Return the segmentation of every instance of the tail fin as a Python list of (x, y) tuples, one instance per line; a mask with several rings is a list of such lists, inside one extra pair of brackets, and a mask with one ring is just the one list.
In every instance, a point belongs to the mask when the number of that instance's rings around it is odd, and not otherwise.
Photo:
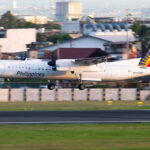
[(150, 67), (150, 49), (149, 49), (145, 56), (141, 58), (140, 63), (139, 61), (139, 66)]

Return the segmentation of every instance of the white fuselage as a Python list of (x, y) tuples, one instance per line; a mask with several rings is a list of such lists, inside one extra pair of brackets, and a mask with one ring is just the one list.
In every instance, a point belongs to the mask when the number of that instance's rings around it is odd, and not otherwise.
[(150, 75), (150, 68), (146, 67), (142, 67), (138, 66), (140, 59), (133, 59), (120, 61), (112, 62), (108, 62), (100, 63), (96, 65), (86, 65), (75, 63), (71, 60), (70, 59), (62, 60), (58, 60), (57, 63), (57, 71), (54, 71), (52, 67), (48, 65), (48, 61), (35, 59), (36, 60), (27, 60), (23, 61), (19, 60), (0, 60), (0, 77), (5, 78), (35, 78), (39, 79), (62, 80), (77, 80), (78, 78), (78, 74), (82, 74), (82, 80), (93, 81), (105, 81), (122, 80), (135, 78)]

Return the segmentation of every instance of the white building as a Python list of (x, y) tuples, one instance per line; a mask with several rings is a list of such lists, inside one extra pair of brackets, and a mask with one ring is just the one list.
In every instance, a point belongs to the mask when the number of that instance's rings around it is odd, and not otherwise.
[(36, 24), (47, 24), (48, 22), (48, 17), (44, 16), (38, 16), (34, 15), (36, 16), (19, 16), (19, 19), (24, 20), (27, 22), (30, 22)]
[(0, 32), (0, 52), (3, 53), (12, 53), (23, 52), (27, 51), (26, 44), (28, 44), (32, 42), (36, 42), (36, 31), (37, 33), (36, 29), (6, 29), (8, 30), (1, 29)]
[(74, 34), (82, 32), (81, 31), (80, 26), (80, 22), (78, 21), (64, 21), (61, 27), (61, 32), (63, 33)]
[(81, 2), (65, 1), (59, 1), (61, 2), (56, 2), (56, 13), (55, 20), (58, 21), (62, 22), (66, 20), (79, 19), (81, 19), (82, 15), (82, 4)]
[(15, 0), (13, 2), (13, 9), (17, 9), (18, 8), (17, 1)]

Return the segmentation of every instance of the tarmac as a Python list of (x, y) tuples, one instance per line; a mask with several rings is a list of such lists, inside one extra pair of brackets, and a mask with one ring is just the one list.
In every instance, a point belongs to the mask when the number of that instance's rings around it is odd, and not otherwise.
[(1, 110), (0, 115), (0, 125), (5, 124), (121, 124), (144, 123), (150, 123), (150, 110), (114, 110), (112, 111), (24, 111), (2, 112)]

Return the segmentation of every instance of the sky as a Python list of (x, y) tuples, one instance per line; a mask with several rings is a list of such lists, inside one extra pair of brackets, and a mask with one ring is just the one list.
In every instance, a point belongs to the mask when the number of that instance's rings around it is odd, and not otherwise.
[[(90, 12), (109, 11), (111, 12), (113, 10), (123, 10), (123, 11), (127, 9), (134, 10), (139, 10), (139, 12), (142, 8), (146, 8), (150, 7), (150, 0), (73, 0), (76, 1), (81, 1), (83, 5), (83, 11), (88, 12), (86, 11)], [(46, 9), (46, 8), (48, 9), (50, 4), (50, 0), (15, 0), (18, 2), (18, 6), (23, 9), (24, 8), (35, 7), (39, 7)], [(0, 0), (0, 11), (10, 9), (12, 6), (13, 0)]]
[[(93, 9), (101, 7), (100, 8), (107, 6), (107, 5), (112, 7), (115, 8), (127, 8), (127, 7), (131, 8), (135, 8), (135, 6), (139, 8), (144, 7), (148, 7), (146, 6), (150, 5), (150, 0), (74, 0), (76, 1), (80, 1), (82, 2), (84, 7), (86, 8), (87, 7), (91, 7), (89, 8)], [(46, 5), (48, 4), (50, 0), (15, 0), (22, 5), (24, 4), (25, 5)], [(12, 5), (12, 1), (14, 0), (0, 0), (0, 5), (3, 5), (7, 6)]]

